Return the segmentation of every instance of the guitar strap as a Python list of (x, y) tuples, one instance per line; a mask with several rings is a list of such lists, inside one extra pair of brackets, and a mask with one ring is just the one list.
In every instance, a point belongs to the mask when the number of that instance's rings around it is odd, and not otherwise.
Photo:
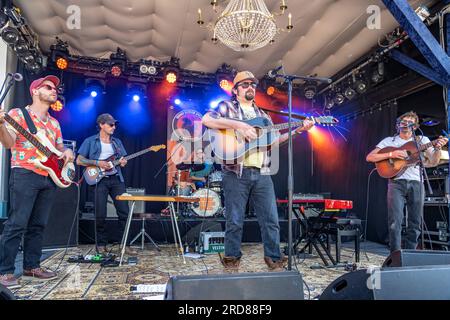
[(23, 114), (29, 130), (31, 132), (29, 133), (35, 134), (37, 133), (37, 129), (33, 121), (32, 120), (30, 115), (26, 107), (22, 107), (24, 108), (20, 108)]

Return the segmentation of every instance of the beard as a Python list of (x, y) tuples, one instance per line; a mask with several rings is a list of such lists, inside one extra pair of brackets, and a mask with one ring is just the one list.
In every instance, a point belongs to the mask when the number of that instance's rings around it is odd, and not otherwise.
[(47, 95), (41, 94), (40, 93), (39, 98), (42, 102), (46, 102), (51, 104), (52, 103), (56, 102), (58, 97), (56, 96), (58, 95), (53, 96), (51, 95)]
[(245, 94), (245, 98), (247, 101), (251, 101), (254, 100), (255, 96), (254, 92), (249, 90), (249, 92), (248, 90)]

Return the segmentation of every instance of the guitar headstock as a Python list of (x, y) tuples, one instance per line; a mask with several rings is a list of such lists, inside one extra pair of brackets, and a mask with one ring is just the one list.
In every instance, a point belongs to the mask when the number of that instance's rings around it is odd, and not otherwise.
[(166, 149), (166, 145), (165, 144), (161, 144), (161, 145), (152, 146), (149, 148), (151, 152), (152, 151), (156, 152), (159, 151), (161, 149)]
[(328, 126), (332, 126), (338, 123), (339, 121), (338, 119), (332, 116), (322, 116), (318, 117), (311, 117), (312, 120), (317, 124)]

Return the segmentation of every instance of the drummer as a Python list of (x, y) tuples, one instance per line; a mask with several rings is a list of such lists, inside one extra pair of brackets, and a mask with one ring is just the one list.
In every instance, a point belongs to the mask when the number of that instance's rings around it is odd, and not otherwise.
[(198, 148), (194, 153), (194, 159), (193, 159), (195, 164), (202, 164), (204, 165), (203, 169), (196, 171), (193, 170), (195, 169), (190, 169), (189, 177), (191, 181), (195, 184), (196, 188), (197, 189), (206, 187), (207, 182), (207, 178), (211, 172), (213, 168), (213, 163), (207, 160), (205, 160), (205, 156), (204, 152), (202, 148)]

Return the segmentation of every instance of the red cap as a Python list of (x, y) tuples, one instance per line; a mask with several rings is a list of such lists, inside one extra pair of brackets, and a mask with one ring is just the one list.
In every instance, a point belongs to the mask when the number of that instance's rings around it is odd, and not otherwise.
[(58, 87), (60, 83), (60, 79), (57, 77), (53, 75), (48, 75), (48, 76), (34, 80), (31, 84), (29, 90), (30, 88), (30, 92), (31, 96), (33, 95), (32, 90), (37, 88), (41, 86), (44, 81), (50, 81), (57, 87)]

